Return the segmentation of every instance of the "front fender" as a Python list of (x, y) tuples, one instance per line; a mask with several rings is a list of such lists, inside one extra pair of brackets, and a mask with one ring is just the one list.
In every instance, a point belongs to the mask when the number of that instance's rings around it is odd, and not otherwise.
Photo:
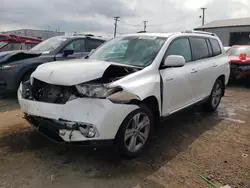
[(141, 101), (145, 99), (150, 96), (155, 96), (159, 105), (159, 111), (161, 114), (161, 80), (159, 72), (156, 70), (148, 69), (150, 70), (143, 70), (133, 74), (129, 75), (126, 77), (111, 84), (112, 87), (118, 86), (122, 88), (125, 91), (133, 94), (136, 96), (138, 96)]

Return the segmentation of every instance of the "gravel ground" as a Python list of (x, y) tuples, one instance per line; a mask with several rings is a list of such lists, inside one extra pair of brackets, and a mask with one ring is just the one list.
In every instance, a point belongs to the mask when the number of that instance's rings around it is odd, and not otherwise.
[(246, 187), (250, 180), (250, 90), (243, 88), (227, 88), (226, 94), (217, 112), (213, 114), (204, 114), (198, 106), (180, 113), (164, 121), (159, 129), (154, 135), (150, 146), (143, 156), (135, 160), (127, 161), (121, 159), (114, 148), (100, 148), (72, 147), (53, 143), (36, 132), (31, 130), (27, 122), (22, 118), (23, 116), (15, 99), (0, 99), (0, 188), (27, 188), (62, 188), (66, 187), (85, 188), (108, 188), (112, 187), (119, 188), (165, 188), (202, 188), (211, 187), (198, 176), (201, 175), (209, 179), (218, 187), (222, 185), (230, 184), (235, 188), (241, 188)]

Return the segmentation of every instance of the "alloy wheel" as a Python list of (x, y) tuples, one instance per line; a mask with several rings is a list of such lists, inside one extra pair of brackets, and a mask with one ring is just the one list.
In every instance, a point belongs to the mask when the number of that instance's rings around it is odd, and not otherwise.
[(149, 136), (150, 130), (150, 120), (147, 114), (141, 112), (134, 115), (129, 122), (126, 128), (125, 134), (124, 137), (124, 142), (126, 147), (128, 151), (132, 152), (136, 152), (140, 150), (143, 147), (147, 140)]
[(222, 93), (222, 89), (220, 85), (221, 84), (217, 84), (214, 90), (213, 89), (212, 98), (212, 105), (213, 107), (217, 107), (219, 104), (221, 99)]

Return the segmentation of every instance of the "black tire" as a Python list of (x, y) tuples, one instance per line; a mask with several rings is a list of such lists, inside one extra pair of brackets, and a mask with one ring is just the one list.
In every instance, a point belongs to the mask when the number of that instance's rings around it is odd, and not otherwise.
[[(153, 114), (146, 106), (142, 104), (139, 108), (133, 111), (129, 114), (127, 116), (123, 121), (120, 127), (116, 136), (115, 143), (118, 150), (123, 158), (128, 159), (132, 159), (137, 157), (140, 156), (140, 155), (147, 146), (150, 139), (153, 131), (154, 129), (154, 118)], [(136, 151), (129, 151), (129, 150), (126, 145), (127, 144), (125, 140), (125, 133), (133, 118), (133, 117), (138, 114), (142, 114), (142, 116), (146, 115), (145, 117), (147, 116), (149, 120), (149, 131), (148, 136), (144, 144), (140, 144), (143, 145)], [(137, 136), (137, 140), (138, 138), (139, 140), (135, 141), (136, 142), (141, 139)]]
[[(214, 85), (208, 100), (203, 104), (203, 106), (204, 110), (208, 112), (212, 112), (216, 111), (220, 103), (222, 96), (223, 96), (224, 88), (222, 83), (221, 80), (216, 80), (215, 84)], [(218, 91), (219, 88), (221, 92), (216, 95), (219, 98), (216, 98), (216, 100), (218, 100), (219, 101), (215, 101), (214, 102), (215, 98), (214, 100), (215, 91)]]

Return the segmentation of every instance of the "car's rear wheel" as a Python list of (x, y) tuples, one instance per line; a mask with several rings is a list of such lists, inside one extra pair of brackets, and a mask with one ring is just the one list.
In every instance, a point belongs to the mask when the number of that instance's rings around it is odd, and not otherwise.
[(220, 103), (223, 93), (223, 88), (224, 90), (221, 80), (216, 80), (209, 98), (203, 105), (204, 109), (209, 112), (215, 112), (218, 107)]
[(154, 120), (152, 112), (144, 105), (139, 105), (141, 106), (137, 109), (131, 112), (123, 121), (116, 137), (116, 144), (121, 154), (124, 158), (131, 159), (139, 156), (143, 150), (144, 150), (147, 145), (153, 129), (154, 124)]

